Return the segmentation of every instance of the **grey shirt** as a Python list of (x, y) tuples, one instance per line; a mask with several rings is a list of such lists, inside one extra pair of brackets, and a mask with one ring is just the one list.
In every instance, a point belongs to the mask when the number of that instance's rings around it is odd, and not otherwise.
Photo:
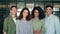
[(17, 20), (16, 27), (16, 34), (33, 34), (32, 23), (31, 21), (26, 21), (26, 23), (23, 23), (23, 20)]

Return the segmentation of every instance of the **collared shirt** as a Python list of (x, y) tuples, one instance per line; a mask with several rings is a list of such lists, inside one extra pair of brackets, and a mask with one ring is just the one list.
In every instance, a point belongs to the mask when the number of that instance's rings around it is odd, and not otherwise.
[(16, 18), (13, 18), (14, 23), (16, 24)]
[(60, 27), (59, 18), (58, 17), (54, 15), (49, 15), (51, 16), (47, 16), (45, 19), (45, 27), (46, 31), (45, 34), (60, 34), (60, 29), (59, 25)]
[(31, 21), (26, 21), (24, 24), (23, 20), (17, 20), (16, 27), (16, 34), (33, 34), (32, 23)]

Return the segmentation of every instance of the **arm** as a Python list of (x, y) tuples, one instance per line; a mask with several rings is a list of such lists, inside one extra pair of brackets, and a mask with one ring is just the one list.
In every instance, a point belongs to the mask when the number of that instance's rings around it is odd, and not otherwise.
[(19, 31), (19, 23), (18, 25), (19, 22), (17, 20), (16, 25), (16, 34), (20, 34)]
[(45, 32), (45, 24), (43, 19), (42, 24), (41, 30), (42, 34), (46, 33)]
[(6, 34), (6, 32), (3, 33)]
[(7, 34), (7, 19), (5, 19), (3, 26), (3, 30), (4, 34)]
[(32, 22), (31, 20), (30, 23), (30, 28), (29, 26), (31, 34), (33, 34)]
[(55, 18), (55, 28), (56, 34), (60, 34), (60, 27), (59, 18)]

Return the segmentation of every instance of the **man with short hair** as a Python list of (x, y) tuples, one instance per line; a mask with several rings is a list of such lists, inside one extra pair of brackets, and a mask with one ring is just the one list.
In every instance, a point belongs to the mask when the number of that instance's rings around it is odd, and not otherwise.
[(3, 30), (4, 34), (16, 34), (16, 20), (17, 8), (16, 6), (11, 6), (10, 11), (10, 16), (7, 17), (4, 21)]
[(45, 34), (60, 34), (60, 30), (59, 25), (60, 27), (59, 18), (51, 13), (53, 13), (53, 6), (49, 5), (47, 5), (46, 8), (46, 15), (47, 15), (45, 19), (45, 27), (46, 31)]

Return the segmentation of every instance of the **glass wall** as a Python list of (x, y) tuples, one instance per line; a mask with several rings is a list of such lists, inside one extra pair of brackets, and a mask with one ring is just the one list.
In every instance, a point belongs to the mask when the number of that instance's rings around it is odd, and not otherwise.
[(17, 15), (19, 15), (19, 13), (23, 7), (25, 7), (29, 8), (29, 9), (31, 12), (34, 6), (39, 6), (44, 10), (45, 10), (45, 6), (49, 4), (53, 6), (54, 6), (54, 11), (53, 9), (54, 13), (52, 14), (58, 15), (56, 16), (60, 17), (60, 0), (0, 0), (0, 10), (1, 8), (0, 13), (2, 12), (4, 15), (4, 17), (9, 15), (9, 8), (13, 5), (17, 6), (18, 10), (17, 11)]
[[(3, 22), (5, 17), (9, 16), (10, 12), (9, 10), (12, 5), (13, 5), (17, 6), (18, 10), (17, 11), (17, 16), (19, 16), (20, 12), (21, 11), (23, 7), (25, 7), (29, 8), (29, 9), (31, 12), (34, 6), (40, 6), (45, 12), (45, 6), (48, 4), (52, 5), (53, 6), (54, 6), (53, 12), (54, 10), (53, 14), (58, 16), (60, 19), (60, 0), (0, 0), (0, 27), (3, 27), (2, 26), (3, 23), (1, 22)], [(1, 28), (0, 29), (1, 29), (0, 32), (2, 32), (2, 28)]]
[(40, 6), (45, 12), (45, 6), (49, 4), (55, 7), (54, 8), (53, 11), (55, 12), (52, 14), (58, 15), (56, 16), (60, 17), (60, 0), (0, 0), (0, 10), (1, 8), (0, 13), (2, 12), (4, 15), (4, 17), (9, 15), (9, 8), (13, 5), (17, 6), (18, 10), (17, 11), (17, 16), (19, 16), (19, 13), (23, 7), (25, 7), (29, 8), (29, 9), (31, 12), (34, 6)]

